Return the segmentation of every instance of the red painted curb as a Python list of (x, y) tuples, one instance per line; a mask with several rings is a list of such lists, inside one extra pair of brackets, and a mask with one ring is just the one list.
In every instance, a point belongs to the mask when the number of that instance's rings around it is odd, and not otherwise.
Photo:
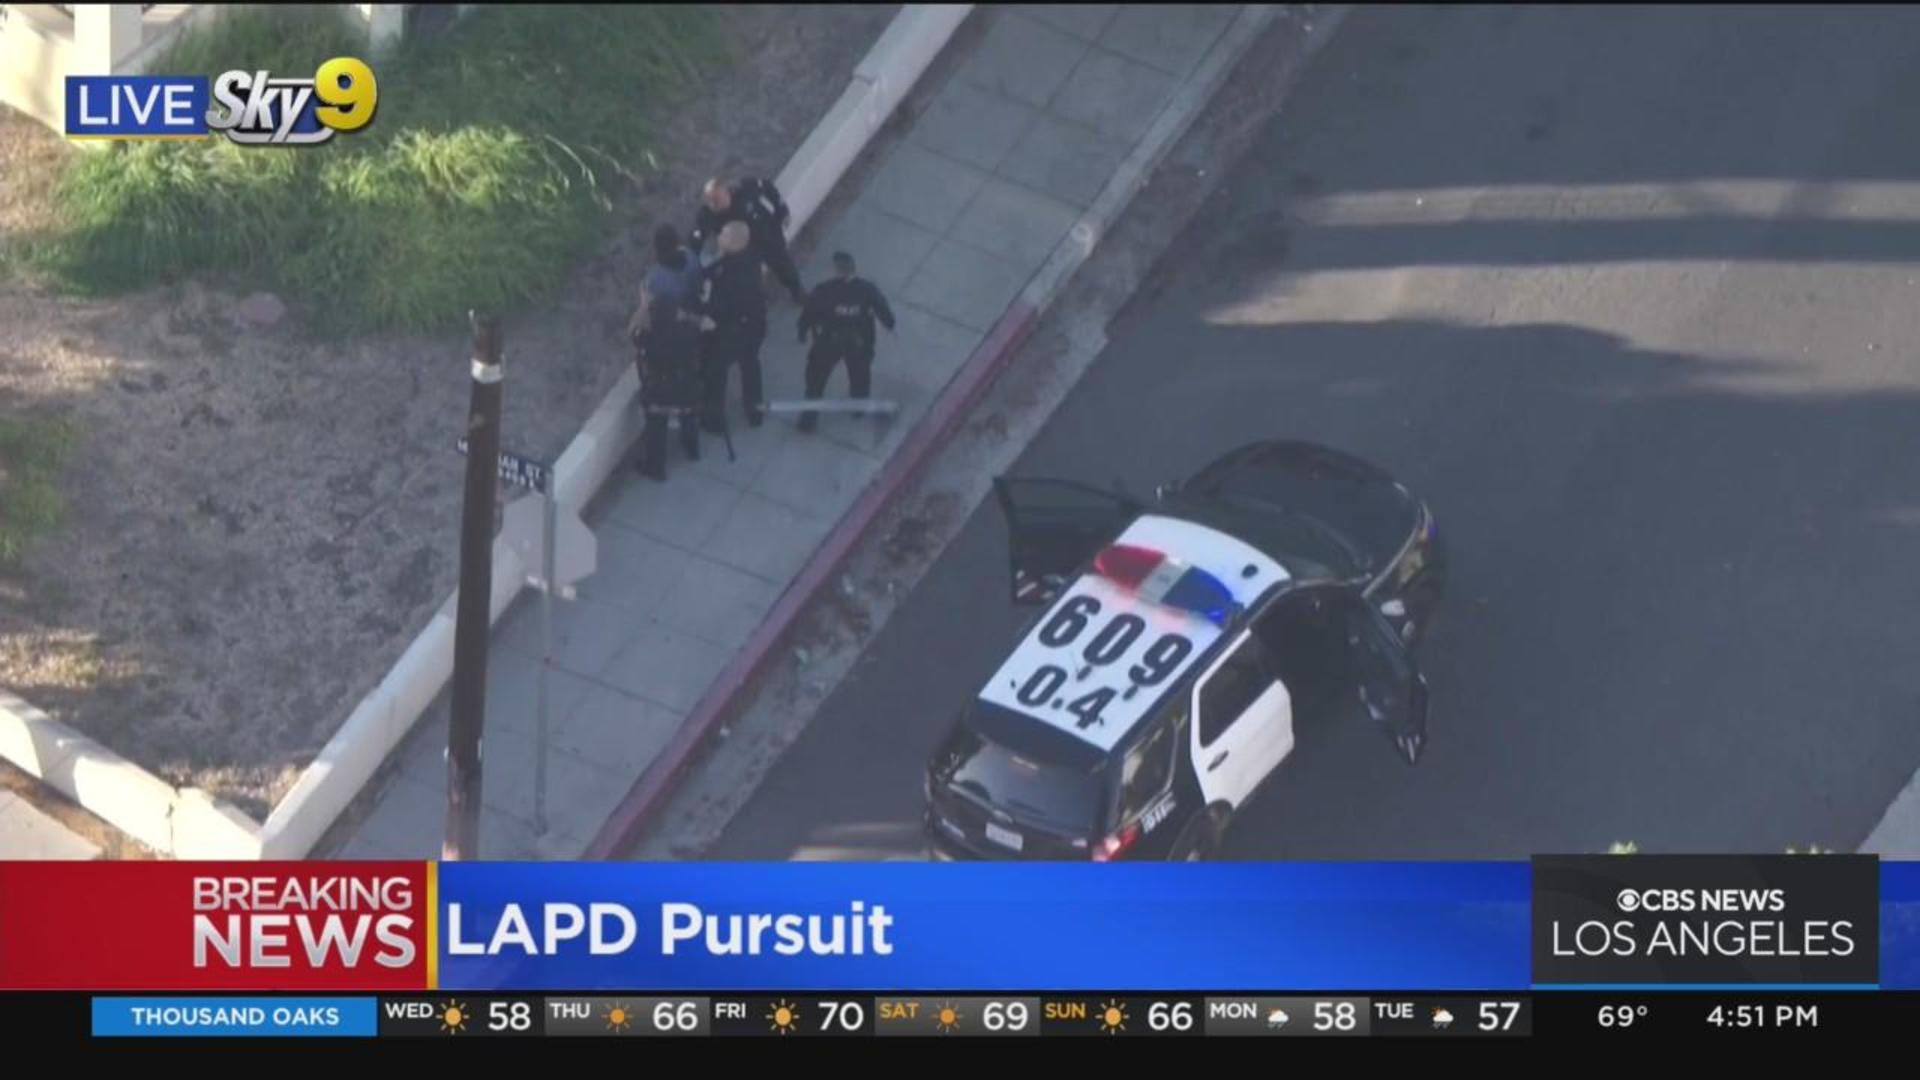
[(801, 615), (843, 565), (868, 528), (943, 443), (1003, 369), (1037, 322), (1039, 307), (1022, 295), (1007, 309), (901, 445), (787, 587), (749, 641), (708, 688), (668, 744), (641, 775), (587, 847), (583, 859), (608, 860), (633, 843), (709, 737), (737, 709), (745, 692), (760, 674)]

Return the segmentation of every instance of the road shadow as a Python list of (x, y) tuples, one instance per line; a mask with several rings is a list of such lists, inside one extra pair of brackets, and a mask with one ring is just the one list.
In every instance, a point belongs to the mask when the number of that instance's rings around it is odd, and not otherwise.
[(1920, 89), (1920, 9), (1895, 6), (1574, 6), (1363, 6), (1354, 10), (1293, 94), (1250, 159), (1254, 165), (1286, 162), (1295, 194), (1536, 184), (1565, 186), (1709, 179), (1912, 180), (1920, 176), (1920, 143), (1902, 137)]
[(1240, 440), (1280, 436), (1325, 441), (1384, 464), (1434, 504), (1454, 558), (1450, 595), (1427, 660), (1436, 695), (1432, 755), (1409, 772), (1373, 731), (1338, 732), (1320, 756), (1303, 753), (1261, 802), (1235, 850), (1251, 857), (1517, 856), (1540, 850), (1598, 850), (1619, 838), (1666, 850), (1780, 850), (1790, 844), (1851, 848), (1864, 838), (1920, 758), (1920, 647), (1908, 625), (1920, 581), (1913, 554), (1920, 541), (1920, 378), (1876, 391), (1792, 386), (1796, 373), (1770, 361), (1701, 358), (1636, 347), (1616, 335), (1556, 324), (1468, 326), (1428, 320), (1220, 327), (1173, 319), (1136, 324), (1119, 351), (1183, 343), (1179, 370), (1115, 355), (1095, 370), (1021, 466), (1055, 475), (1135, 478), (1134, 490), (1190, 471)]
[[(1920, 478), (1898, 464), (1920, 459), (1920, 386), (1873, 392), (1795, 392), (1747, 386), (1777, 365), (1642, 349), (1615, 335), (1559, 324), (1477, 327), (1432, 320), (1227, 326), (1173, 313), (1132, 322), (1013, 471), (1120, 483), (1136, 492), (1192, 471), (1239, 442), (1279, 436), (1322, 440), (1385, 465), (1433, 503), (1454, 558), (1450, 593), (1425, 660), (1435, 699), (1429, 754), (1417, 769), (1402, 765), (1380, 733), (1350, 724), (1304, 745), (1247, 813), (1227, 853), (1236, 858), (1511, 858), (1635, 839), (1644, 850), (1782, 850), (1789, 845), (1857, 846), (1920, 757), (1920, 641), (1909, 631), (1911, 600), (1920, 594)], [(976, 513), (726, 833), (715, 858), (786, 858), (826, 848), (859, 858), (847, 830), (905, 838), (919, 819), (919, 773), (952, 716), (1003, 660), (1024, 619), (997, 594), (1005, 573), (1005, 525), (991, 504)]]

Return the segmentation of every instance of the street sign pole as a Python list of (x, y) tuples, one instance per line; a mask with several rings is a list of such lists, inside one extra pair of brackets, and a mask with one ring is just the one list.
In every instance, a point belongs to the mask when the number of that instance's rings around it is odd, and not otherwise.
[[(592, 572), (598, 554), (592, 534), (571, 511), (562, 522), (553, 465), (519, 453), (499, 450), (496, 386), (496, 417), (490, 446), (482, 448), (480, 439), (458, 438), (455, 449), (469, 457), (468, 472), (470, 488), (476, 471), (485, 472), (486, 451), (491, 449), (496, 479), (517, 488), (528, 489), (541, 496), (538, 507), (526, 499), (517, 500), (506, 507), (501, 538), (528, 563), (534, 561), (533, 532), (539, 530), (539, 572), (528, 575), (525, 582), (541, 592), (543, 652), (536, 676), (536, 757), (534, 795), (534, 823), (537, 836), (547, 835), (546, 802), (550, 731), (550, 679), (554, 661), (553, 638), (553, 603), (556, 592), (561, 599), (574, 599), (573, 583)], [(456, 685), (461, 672), (458, 635), (456, 636)], [(456, 733), (459, 729), (459, 697), (456, 686)], [(461, 618), (465, 619), (465, 586), (463, 577)]]
[(537, 681), (537, 754), (535, 784), (535, 828), (538, 835), (544, 836), (548, 828), (545, 814), (549, 736), (549, 679), (553, 661), (553, 596), (557, 585), (556, 564), (557, 500), (550, 477), (544, 495), (543, 560), (541, 598), (543, 625), (543, 658)]
[(467, 461), (460, 551), (460, 581), (457, 601), (448, 744), (448, 798), (443, 860), (454, 861), (477, 858), (482, 790), (482, 747), (492, 580), (492, 540), (500, 433), (503, 364), (499, 325), (494, 318), (472, 315), (472, 381), (466, 437), (476, 451)]

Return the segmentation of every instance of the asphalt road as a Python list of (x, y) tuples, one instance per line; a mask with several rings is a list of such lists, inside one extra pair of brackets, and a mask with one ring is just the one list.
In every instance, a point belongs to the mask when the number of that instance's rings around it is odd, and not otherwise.
[[(1920, 164), (1920, 9), (1542, 8), (1357, 10), (1127, 314), (1110, 329), (1112, 344), (1023, 458), (1018, 471), (1151, 488), (1244, 441), (1281, 435), (1321, 440), (1384, 464), (1434, 503), (1453, 552), (1451, 593), (1425, 659), (1435, 696), (1428, 755), (1408, 769), (1379, 734), (1355, 727), (1295, 755), (1241, 818), (1226, 853), (1237, 858), (1469, 858), (1599, 850), (1620, 839), (1660, 852), (1857, 846), (1920, 761)], [(921, 767), (956, 709), (996, 668), (1025, 620), (1005, 602), (1005, 526), (991, 502), (977, 513), (727, 831), (713, 858), (899, 857), (916, 851)]]

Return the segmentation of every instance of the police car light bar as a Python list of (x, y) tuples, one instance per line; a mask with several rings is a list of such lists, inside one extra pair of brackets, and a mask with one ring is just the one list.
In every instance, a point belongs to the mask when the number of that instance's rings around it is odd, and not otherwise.
[(1095, 570), (1103, 577), (1134, 592), (1144, 600), (1198, 614), (1217, 624), (1223, 624), (1235, 606), (1232, 594), (1225, 584), (1209, 573), (1155, 549), (1132, 545), (1117, 544), (1108, 546), (1095, 559)]

